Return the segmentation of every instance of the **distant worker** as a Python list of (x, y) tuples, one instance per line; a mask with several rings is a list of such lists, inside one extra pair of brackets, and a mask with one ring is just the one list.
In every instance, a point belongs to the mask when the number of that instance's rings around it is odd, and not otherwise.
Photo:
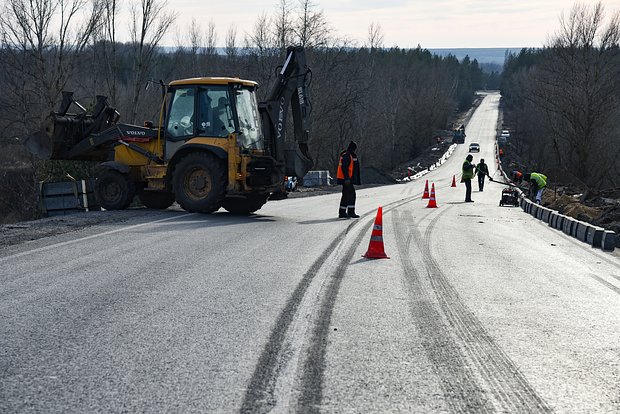
[(543, 192), (547, 185), (547, 177), (541, 173), (532, 172), (528, 174), (524, 174), (523, 179), (530, 184), (530, 199), (535, 200), (537, 204), (541, 204)]
[(515, 170), (511, 172), (511, 175), (512, 181), (517, 184), (521, 184), (523, 180), (523, 174), (521, 171)]
[(500, 159), (503, 158), (504, 154), (503, 150), (501, 147), (499, 150), (499, 155)]
[(476, 173), (474, 164), (472, 164), (473, 156), (470, 154), (468, 154), (462, 166), (462, 179), (466, 187), (466, 191), (465, 202), (475, 202), (471, 198), (471, 192), (472, 190), (471, 181), (474, 177)]
[(476, 165), (475, 170), (478, 176), (479, 191), (482, 192), (484, 187), (484, 185), (485, 177), (489, 175), (488, 165), (485, 163), (484, 159), (481, 159), (479, 164)]
[(360, 173), (360, 165), (356, 154), (357, 144), (352, 140), (348, 146), (347, 150), (341, 152), (337, 173), (337, 180), (338, 184), (342, 184), (342, 193), (338, 218), (359, 218), (360, 216), (355, 213), (356, 192), (354, 186), (361, 184)]

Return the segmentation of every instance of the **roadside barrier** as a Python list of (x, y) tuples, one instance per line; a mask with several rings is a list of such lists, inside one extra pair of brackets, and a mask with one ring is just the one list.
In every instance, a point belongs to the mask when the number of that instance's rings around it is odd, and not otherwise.
[(617, 235), (612, 231), (587, 223), (559, 213), (559, 212), (537, 204), (525, 198), (522, 192), (520, 192), (520, 205), (523, 211), (546, 223), (551, 227), (579, 240), (590, 245), (595, 248), (599, 248), (605, 251), (614, 251), (616, 243), (616, 239)]

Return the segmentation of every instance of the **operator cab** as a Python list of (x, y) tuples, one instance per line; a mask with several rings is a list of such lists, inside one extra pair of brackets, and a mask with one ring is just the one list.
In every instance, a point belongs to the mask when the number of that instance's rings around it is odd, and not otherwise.
[(256, 96), (257, 83), (233, 78), (221, 78), (206, 77), (187, 79), (171, 82), (168, 88), (167, 104), (168, 112), (165, 127), (166, 142), (174, 145), (167, 145), (167, 154), (172, 147), (176, 147), (193, 138), (219, 138), (228, 139), (230, 135), (235, 133), (238, 147), (245, 149), (260, 150), (264, 148), (264, 139)]

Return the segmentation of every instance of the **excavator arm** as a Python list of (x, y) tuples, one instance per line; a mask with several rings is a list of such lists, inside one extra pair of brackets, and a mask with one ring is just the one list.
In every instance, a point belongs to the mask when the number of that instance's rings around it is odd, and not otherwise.
[[(266, 148), (269, 152), (283, 168), (284, 175), (302, 177), (312, 168), (313, 162), (308, 153), (311, 105), (308, 92), (311, 76), (311, 72), (306, 63), (305, 50), (301, 47), (288, 47), (286, 61), (278, 71), (278, 75), (267, 100), (259, 104), (266, 143)], [(286, 126), (289, 107), (292, 113), (294, 129), (294, 141), (286, 140)]]

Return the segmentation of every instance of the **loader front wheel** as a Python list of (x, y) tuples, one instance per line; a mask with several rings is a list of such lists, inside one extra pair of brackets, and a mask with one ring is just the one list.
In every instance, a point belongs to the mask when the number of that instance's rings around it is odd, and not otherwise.
[(220, 207), (220, 203), (224, 193), (226, 177), (224, 162), (209, 153), (192, 153), (180, 160), (173, 173), (173, 186), (176, 200), (182, 208), (190, 212), (197, 212), (210, 213), (215, 211)]
[(95, 195), (101, 207), (107, 210), (119, 210), (126, 209), (131, 203), (135, 194), (135, 184), (128, 175), (115, 170), (105, 169), (99, 176), (96, 181), (95, 188)]

